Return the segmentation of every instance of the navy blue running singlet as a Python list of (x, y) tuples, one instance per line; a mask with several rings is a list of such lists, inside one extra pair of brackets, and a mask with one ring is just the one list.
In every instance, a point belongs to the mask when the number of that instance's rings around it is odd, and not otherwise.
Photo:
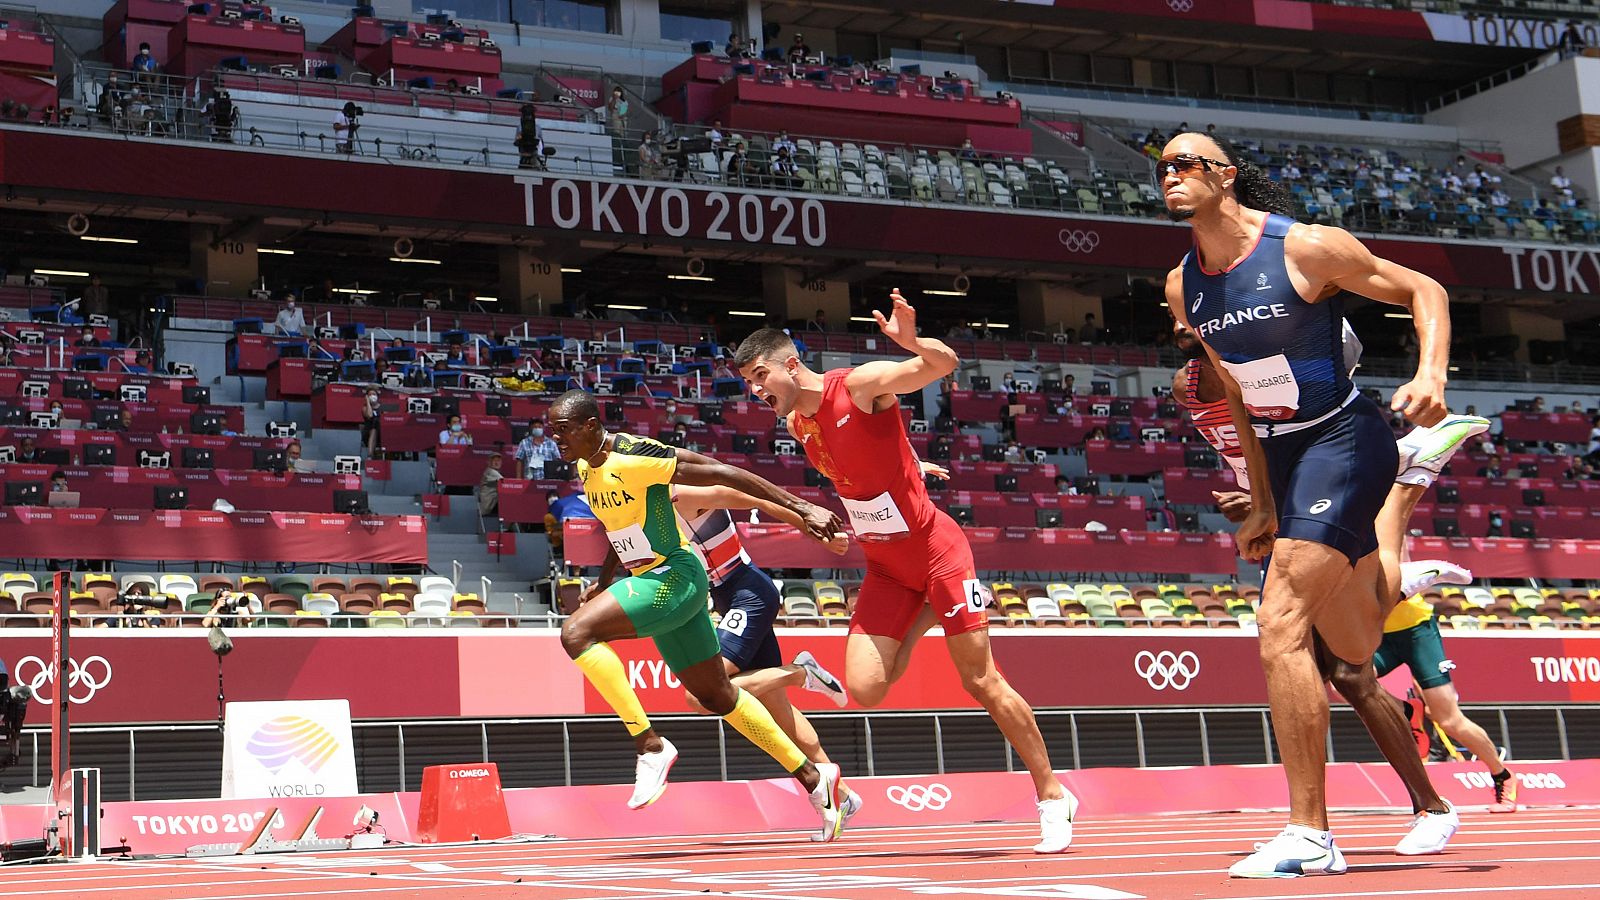
[(1190, 328), (1214, 351), (1241, 388), (1242, 397), (1254, 423), (1278, 425), (1315, 421), (1346, 404), (1354, 390), (1344, 360), (1342, 341), (1343, 304), (1338, 296), (1313, 304), (1301, 298), (1291, 282), (1285, 263), (1284, 240), (1294, 220), (1275, 214), (1268, 217), (1254, 249), (1231, 269), (1213, 273), (1202, 268), (1196, 247), (1183, 261), (1183, 292)]

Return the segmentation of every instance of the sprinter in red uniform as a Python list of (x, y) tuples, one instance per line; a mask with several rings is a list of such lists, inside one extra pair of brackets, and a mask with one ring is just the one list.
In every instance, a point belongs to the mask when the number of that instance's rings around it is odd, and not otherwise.
[(912, 643), (934, 624), (942, 625), (948, 650), (968, 692), (984, 706), (1027, 767), (1035, 783), (1043, 837), (1033, 850), (1053, 854), (1070, 846), (1077, 800), (1056, 778), (1031, 709), (994, 666), (987, 630), (990, 591), (977, 576), (970, 547), (958, 524), (931, 503), (900, 410), (898, 394), (919, 391), (954, 371), (959, 359), (943, 342), (917, 336), (914, 309), (895, 291), (891, 316), (873, 313), (884, 336), (915, 356), (903, 361), (873, 361), (853, 368), (817, 373), (800, 361), (794, 341), (777, 329), (760, 329), (739, 345), (734, 362), (758, 398), (773, 408), (802, 446), (810, 462), (832, 482), (848, 513), (847, 519), (869, 562), (851, 623), (845, 673), (849, 695), (864, 706), (877, 706), (907, 667)]

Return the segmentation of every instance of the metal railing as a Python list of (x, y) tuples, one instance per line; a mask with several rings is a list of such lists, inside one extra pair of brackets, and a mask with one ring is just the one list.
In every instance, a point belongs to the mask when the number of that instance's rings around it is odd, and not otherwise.
[[(358, 721), (353, 723), (363, 791), (415, 790), (424, 765), (496, 761), (507, 788), (626, 782), (634, 762), (610, 715), (546, 718)], [(1277, 762), (1269, 712), (1261, 705), (1168, 708), (1038, 709), (1034, 712), (1057, 769)], [(1021, 770), (1014, 753), (995, 732), (986, 712), (975, 710), (808, 712), (834, 757), (855, 772), (869, 776)], [(212, 767), (185, 764), (175, 775), (175, 761), (202, 758), (221, 747), (217, 724), (140, 724), (73, 727), (74, 764), (102, 767), (108, 785), (106, 799), (165, 799), (198, 795), (220, 775), (220, 751)], [(1478, 704), (1464, 707), (1513, 758), (1568, 760), (1594, 753), (1594, 747), (1575, 746), (1569, 735), (1590, 733), (1600, 721), (1600, 709), (1588, 704), (1512, 705)], [(731, 777), (773, 777), (770, 761), (753, 756), (717, 717), (687, 715), (652, 716), (661, 729), (706, 750), (680, 761), (677, 776), (684, 780), (724, 780)], [(1329, 762), (1365, 762), (1381, 760), (1350, 707), (1334, 705), (1326, 748)], [(26, 771), (33, 787), (49, 780), (49, 727), (32, 725), (24, 729), (19, 771)]]

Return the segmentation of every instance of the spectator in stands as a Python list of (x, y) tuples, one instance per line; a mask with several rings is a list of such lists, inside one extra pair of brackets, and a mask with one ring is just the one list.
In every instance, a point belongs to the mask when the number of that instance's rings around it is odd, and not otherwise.
[(126, 433), (132, 431), (133, 421), (133, 414), (131, 410), (125, 408), (120, 411), (119, 419), (117, 423), (110, 428), (112, 430)]
[(49, 412), (59, 424), (64, 415), (63, 404), (59, 401), (52, 401), (50, 405)]
[(539, 136), (537, 124), (537, 106), (530, 102), (522, 105), (519, 129), (514, 143), (518, 151), (519, 159), (518, 167), (522, 169), (544, 168), (543, 139)]
[(680, 408), (676, 399), (668, 397), (663, 404), (663, 414), (665, 422), (669, 427), (692, 420), (692, 415), (680, 412)]
[(498, 492), (499, 482), (505, 477), (500, 469), (504, 459), (501, 453), (494, 452), (489, 455), (485, 469), (481, 475), (477, 487), (478, 510), (480, 517), (496, 515), (498, 511)]
[(377, 387), (369, 387), (365, 394), (363, 402), (363, 419), (361, 427), (361, 439), (368, 452), (369, 456), (376, 456), (379, 442), (379, 431), (381, 416), (380, 394)]
[(1454, 170), (1446, 170), (1444, 174), (1441, 176), (1440, 185), (1448, 193), (1459, 195), (1463, 189), (1463, 180), (1456, 174)]
[(721, 119), (713, 121), (711, 128), (707, 131), (706, 136), (710, 143), (710, 150), (716, 157), (720, 169), (726, 150), (723, 136)]
[(825, 310), (818, 307), (813, 317), (807, 324), (808, 330), (824, 332), (829, 331)]
[(714, 359), (713, 378), (732, 378), (739, 377), (738, 373), (730, 366), (724, 353), (718, 351)]
[(749, 157), (745, 143), (741, 142), (736, 145), (733, 153), (729, 156), (727, 166), (727, 179), (729, 183), (741, 186), (759, 186), (760, 172), (754, 161)]
[(1533, 398), (1530, 411), (1537, 414), (1541, 414), (1546, 412), (1546, 406), (1545, 399), (1541, 396), (1537, 396)]
[(971, 138), (964, 138), (957, 155), (962, 160), (977, 162), (980, 157), (973, 144)]
[(752, 55), (750, 45), (740, 39), (736, 33), (730, 33), (724, 48), (725, 55), (731, 59), (736, 60), (748, 58)]
[(662, 150), (653, 132), (645, 132), (638, 149), (638, 160), (640, 177), (646, 179), (657, 179), (661, 177), (664, 160)]
[(472, 436), (464, 430), (461, 416), (457, 414), (451, 414), (448, 419), (446, 428), (440, 432), (438, 442), (439, 446), (470, 446), (473, 442)]
[(90, 284), (84, 290), (80, 300), (79, 313), (87, 320), (90, 315), (110, 316), (109, 291), (102, 283), (100, 275), (95, 273), (90, 275)]
[(1478, 469), (1477, 476), (1487, 478), (1499, 478), (1503, 477), (1503, 472), (1498, 456), (1492, 450), (1487, 453), (1486, 464)]
[(1564, 167), (1557, 165), (1554, 173), (1550, 179), (1550, 184), (1554, 192), (1560, 196), (1573, 196), (1571, 179), (1565, 176), (1563, 168)]
[(306, 333), (307, 329), (303, 311), (297, 305), (295, 298), (291, 295), (284, 300), (284, 306), (277, 315), (274, 322), (274, 326), (278, 334), (285, 336), (301, 336)]
[(95, 334), (94, 327), (85, 325), (81, 330), (79, 339), (75, 340), (73, 346), (83, 348), (99, 348), (101, 345)]
[(520, 464), (520, 476), (525, 479), (543, 478), (547, 462), (559, 460), (560, 455), (554, 441), (546, 436), (543, 420), (533, 420), (527, 434), (518, 444), (514, 452), (514, 457)]
[(787, 130), (780, 130), (779, 134), (774, 140), (771, 147), (774, 152), (779, 152), (786, 149), (791, 155), (795, 155), (799, 152), (797, 146), (787, 133)]
[(1079, 331), (1079, 342), (1084, 343), (1095, 343), (1099, 341), (1102, 335), (1102, 329), (1097, 325), (1095, 313), (1086, 313), (1084, 322)]
[(65, 472), (58, 469), (52, 473), (50, 483), (50, 493), (65, 493), (70, 492), (67, 476)]
[(771, 172), (773, 180), (773, 187), (781, 189), (794, 189), (798, 175), (798, 166), (786, 147), (779, 151), (773, 158), (771, 164)]
[(1007, 443), (1006, 448), (1004, 452), (1003, 461), (1012, 464), (1023, 464), (1026, 460), (1022, 450), (1018, 441), (1012, 440)]
[(1576, 21), (1569, 20), (1558, 42), (1559, 58), (1564, 60), (1570, 56), (1581, 54), (1586, 47), (1586, 43), (1582, 33)]
[(160, 68), (153, 57), (149, 43), (141, 43), (138, 50), (129, 67), (137, 77), (146, 77), (155, 75)]
[(629, 111), (629, 104), (624, 95), (621, 87), (614, 87), (607, 104), (606, 109), (607, 128), (615, 135), (619, 137), (624, 133), (626, 126), (626, 121)]
[(334, 135), (338, 152), (349, 153), (353, 151), (359, 127), (360, 108), (352, 101), (347, 101), (344, 105), (336, 114), (334, 122)]
[(1302, 177), (1302, 172), (1293, 157), (1289, 157), (1281, 171), (1281, 178), (1285, 181), (1299, 181)]
[(1069, 476), (1059, 475), (1055, 477), (1055, 486), (1057, 494), (1062, 495), (1077, 495), (1077, 490)]
[(118, 74), (114, 72), (109, 75), (106, 83), (102, 89), (96, 108), (98, 116), (107, 127), (112, 127), (117, 124), (124, 112), (123, 106), (126, 100), (126, 93), (120, 81)]
[(1588, 454), (1591, 459), (1600, 459), (1600, 416), (1594, 416), (1591, 422), (1591, 435), (1588, 450)]
[(310, 474), (315, 472), (315, 466), (312, 461), (303, 459), (303, 449), (300, 441), (293, 441), (285, 448), (285, 473), (304, 474)]
[(788, 61), (794, 64), (804, 63), (811, 54), (810, 48), (804, 41), (802, 34), (796, 33), (787, 55)]
[(1510, 197), (1500, 187), (1496, 186), (1491, 192), (1489, 199), (1489, 203), (1491, 207), (1504, 207), (1510, 204)]
[(230, 144), (233, 140), (233, 130), (238, 125), (239, 114), (231, 99), (229, 92), (219, 88), (208, 101), (202, 112), (202, 118), (210, 125), (212, 141)]

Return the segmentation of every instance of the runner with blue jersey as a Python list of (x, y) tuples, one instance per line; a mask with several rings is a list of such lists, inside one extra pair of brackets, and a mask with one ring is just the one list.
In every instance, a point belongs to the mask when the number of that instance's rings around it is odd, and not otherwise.
[[(1288, 217), (1294, 206), (1286, 191), (1219, 137), (1183, 132), (1166, 145), (1156, 169), (1170, 217), (1191, 225), (1195, 246), (1167, 278), (1166, 298), (1173, 315), (1201, 340), (1224, 386), (1250, 481), (1251, 507), (1235, 534), (1239, 550), (1250, 561), (1270, 557), (1258, 617), (1260, 651), (1278, 749), (1289, 785), (1289, 823), (1282, 833), (1230, 868), (1234, 877), (1282, 877), (1344, 873), (1348, 868), (1328, 829), (1325, 778), (1328, 707), (1313, 648), (1313, 629), (1337, 658), (1358, 666), (1368, 662), (1379, 643), (1383, 619), (1400, 599), (1400, 554), (1408, 504), (1429, 485), (1455, 450), (1490, 424), (1476, 417), (1449, 416), (1444, 400), (1450, 333), (1448, 298), (1442, 286), (1427, 276), (1376, 256), (1342, 228), (1300, 225)], [(1409, 310), (1418, 337), (1419, 363), (1415, 378), (1396, 389), (1389, 406), (1420, 427), (1396, 444), (1384, 413), (1356, 389), (1343, 363), (1341, 294), (1346, 291)]]

